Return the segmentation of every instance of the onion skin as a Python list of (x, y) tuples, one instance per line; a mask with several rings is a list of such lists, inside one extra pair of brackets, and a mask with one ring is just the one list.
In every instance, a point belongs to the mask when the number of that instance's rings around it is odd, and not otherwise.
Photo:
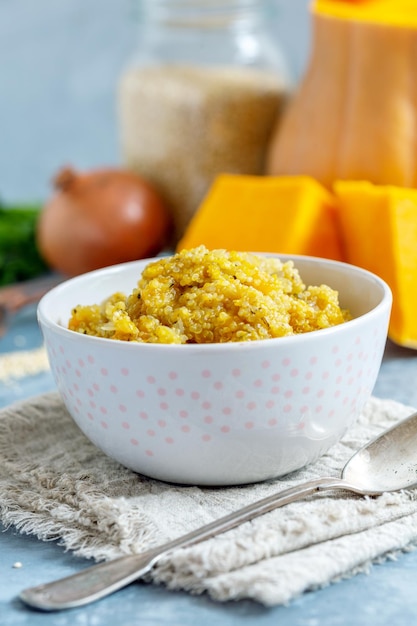
[(64, 168), (57, 175), (54, 182), (56, 192), (42, 209), (38, 222), (36, 235), (38, 250), (50, 268), (68, 276), (73, 276), (106, 266), (153, 256), (161, 251), (169, 240), (171, 220), (169, 211), (162, 199), (150, 184), (136, 174), (124, 170), (107, 168), (79, 174), (70, 168)]

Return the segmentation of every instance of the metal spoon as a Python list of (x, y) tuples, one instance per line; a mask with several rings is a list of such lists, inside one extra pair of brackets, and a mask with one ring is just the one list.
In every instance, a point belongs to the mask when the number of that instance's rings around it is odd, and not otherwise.
[(75, 607), (95, 601), (125, 586), (149, 572), (160, 558), (175, 549), (192, 545), (217, 535), (276, 508), (301, 499), (315, 492), (331, 489), (342, 489), (362, 495), (378, 495), (384, 492), (400, 490), (417, 486), (417, 412), (388, 429), (354, 454), (345, 466), (341, 474), (341, 478), (327, 477), (312, 480), (269, 496), (174, 540), (136, 555), (126, 556), (88, 568), (74, 575), (49, 583), (26, 589), (21, 592), (20, 597), (29, 606), (48, 611)]

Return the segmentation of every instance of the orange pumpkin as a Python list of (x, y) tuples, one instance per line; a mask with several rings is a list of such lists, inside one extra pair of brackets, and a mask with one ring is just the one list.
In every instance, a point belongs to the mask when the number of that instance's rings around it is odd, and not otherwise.
[(336, 181), (334, 189), (339, 205), (339, 216), (341, 221), (343, 237), (348, 261), (365, 268), (381, 276), (389, 285), (393, 293), (393, 304), (388, 336), (398, 344), (410, 348), (417, 349), (417, 225), (417, 189), (400, 188), (388, 185), (378, 186), (365, 181)]
[(342, 260), (343, 254), (335, 197), (311, 177), (272, 177), (224, 174), (217, 177), (178, 244), (178, 249), (191, 248), (203, 244), (210, 249), (221, 248), (243, 251), (297, 254), (319, 256)]
[(417, 2), (413, 0), (365, 0), (357, 1), (317, 0), (312, 8), (312, 50), (307, 70), (280, 123), (272, 136), (267, 167), (268, 174), (310, 175), (329, 188), (335, 179), (366, 180), (376, 183), (410, 187), (417, 186), (417, 87), (415, 73), (417, 62)]

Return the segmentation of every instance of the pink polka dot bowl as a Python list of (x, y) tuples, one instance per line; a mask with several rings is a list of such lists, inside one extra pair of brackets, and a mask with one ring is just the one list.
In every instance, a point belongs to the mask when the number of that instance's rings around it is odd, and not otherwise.
[(380, 278), (358, 267), (319, 258), (279, 256), (283, 259), (293, 258), (306, 284), (327, 284), (339, 291), (341, 306), (349, 309), (355, 318), (337, 327), (289, 337), (241, 343), (190, 345), (138, 344), (87, 336), (70, 331), (66, 327), (71, 310), (75, 305), (98, 303), (115, 291), (131, 292), (148, 260), (117, 265), (75, 277), (52, 289), (39, 303), (38, 317), (56, 384), (69, 413), (86, 436), (106, 454), (134, 471), (159, 480), (184, 484), (221, 486), (255, 482), (286, 474), (314, 461), (338, 441), (357, 417), (372, 392), (383, 356), (391, 307), (391, 291)]

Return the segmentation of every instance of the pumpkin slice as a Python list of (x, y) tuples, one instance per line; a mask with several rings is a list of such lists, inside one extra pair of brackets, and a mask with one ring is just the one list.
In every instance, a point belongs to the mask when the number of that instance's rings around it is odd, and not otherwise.
[(367, 182), (337, 181), (333, 187), (340, 206), (340, 216), (347, 260), (377, 274), (389, 284), (393, 293), (393, 306), (388, 336), (399, 345), (417, 349), (417, 189), (408, 189), (391, 186), (378, 186)]
[(229, 250), (286, 253), (318, 256), (341, 260), (343, 256), (335, 198), (311, 177), (272, 177), (223, 174), (217, 177), (204, 200), (190, 222), (183, 237), (178, 244), (177, 249), (190, 248), (203, 244), (209, 249), (224, 248)]

